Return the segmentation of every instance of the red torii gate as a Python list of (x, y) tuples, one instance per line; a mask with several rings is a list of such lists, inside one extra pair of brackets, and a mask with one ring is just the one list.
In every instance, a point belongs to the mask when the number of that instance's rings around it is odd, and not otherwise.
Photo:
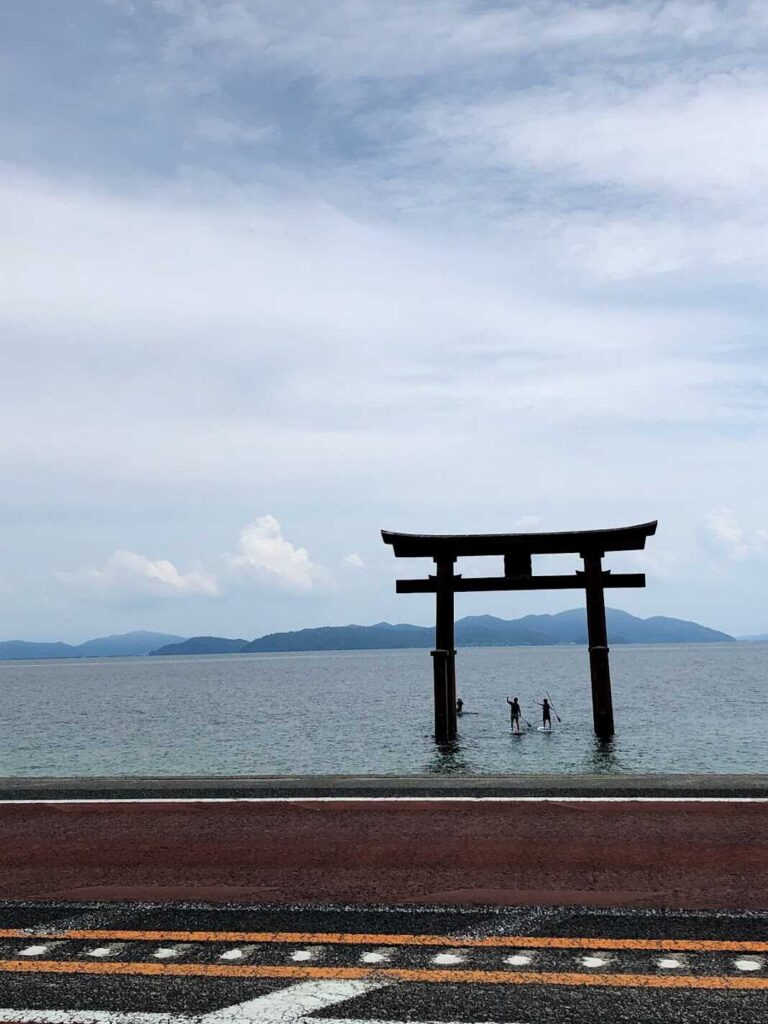
[[(396, 580), (396, 593), (436, 593), (436, 624), (435, 649), (432, 653), (434, 670), (435, 738), (440, 742), (454, 740), (457, 733), (454, 632), (454, 593), (504, 590), (584, 589), (586, 602), (594, 729), (598, 737), (608, 740), (614, 733), (604, 594), (606, 588), (646, 586), (643, 573), (615, 574), (601, 567), (606, 551), (643, 550), (647, 537), (656, 533), (657, 521), (647, 523), (615, 529), (562, 532), (456, 535), (428, 535), (382, 532), (384, 542), (392, 546), (396, 557), (430, 557), (436, 563), (436, 574), (424, 579)], [(583, 559), (584, 569), (571, 575), (533, 576), (532, 571), (532, 554), (576, 553)], [(465, 578), (453, 572), (457, 557), (503, 555), (505, 575), (498, 577)]]

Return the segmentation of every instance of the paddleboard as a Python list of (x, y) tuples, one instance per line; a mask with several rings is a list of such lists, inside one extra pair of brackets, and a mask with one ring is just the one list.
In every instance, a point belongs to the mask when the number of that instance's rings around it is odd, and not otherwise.
[(537, 731), (545, 733), (552, 733), (554, 729), (548, 727), (540, 726), (541, 727), (537, 727)]

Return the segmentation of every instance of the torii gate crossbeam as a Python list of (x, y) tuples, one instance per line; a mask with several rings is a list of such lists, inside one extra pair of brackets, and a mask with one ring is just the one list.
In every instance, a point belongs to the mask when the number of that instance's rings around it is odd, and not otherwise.
[[(458, 592), (471, 592), (555, 589), (581, 589), (585, 590), (594, 729), (599, 738), (608, 739), (614, 732), (604, 595), (605, 588), (645, 586), (645, 574), (614, 574), (601, 568), (606, 551), (643, 550), (647, 536), (654, 535), (658, 524), (654, 521), (625, 528), (551, 533), (456, 535), (420, 535), (381, 531), (384, 542), (392, 546), (396, 557), (429, 557), (436, 563), (436, 574), (423, 579), (397, 580), (396, 593), (436, 593), (435, 649), (432, 653), (435, 697), (435, 738), (440, 742), (454, 740), (457, 732), (454, 633), (454, 595)], [(533, 576), (532, 554), (574, 553), (583, 559), (584, 570), (571, 575)], [(453, 572), (457, 557), (503, 555), (505, 575), (496, 577), (465, 578)]]

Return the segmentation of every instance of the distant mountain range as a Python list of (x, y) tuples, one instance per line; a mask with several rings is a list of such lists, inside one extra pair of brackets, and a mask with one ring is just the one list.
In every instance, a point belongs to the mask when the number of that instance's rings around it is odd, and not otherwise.
[[(268, 634), (251, 641), (211, 636), (184, 637), (162, 633), (141, 631), (93, 639), (79, 645), (56, 642), (34, 642), (15, 640), (0, 642), (0, 660), (63, 659), (157, 655), (180, 655), (419, 648), (433, 648), (434, 628), (382, 622), (372, 625), (331, 626)], [(469, 616), (456, 621), (456, 644), (461, 647), (587, 644), (586, 614), (583, 607), (555, 614), (532, 615), (508, 621), (489, 615)], [(736, 638), (693, 622), (660, 616), (642, 619), (617, 609), (606, 609), (610, 644), (735, 642)], [(766, 636), (739, 637), (742, 641), (767, 642)]]
[[(186, 641), (160, 647), (151, 653), (164, 655), (388, 649), (431, 648), (434, 644), (434, 628), (382, 622), (369, 626), (355, 625), (316, 628), (269, 634), (249, 642), (215, 637), (193, 637)], [(506, 620), (489, 615), (464, 617), (456, 622), (455, 633), (457, 645), (462, 647), (579, 644), (587, 644), (586, 611), (580, 608), (551, 615), (530, 615), (514, 620)], [(606, 609), (609, 643), (652, 643), (736, 642), (734, 637), (692, 622), (659, 616), (642, 619), (616, 609)]]
[(78, 645), (71, 645), (59, 642), (34, 642), (15, 640), (0, 642), (0, 660), (45, 659), (68, 659), (98, 657), (140, 656), (149, 654), (159, 647), (184, 640), (186, 638), (163, 633), (139, 631), (94, 639)]

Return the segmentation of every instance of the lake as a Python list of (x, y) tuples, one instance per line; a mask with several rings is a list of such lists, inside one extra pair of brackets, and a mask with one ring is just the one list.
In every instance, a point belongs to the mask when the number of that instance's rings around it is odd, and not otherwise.
[[(768, 644), (702, 644), (698, 645), (617, 646), (610, 651), (617, 737), (602, 745), (592, 735), (588, 656), (583, 646), (461, 649), (457, 657), (458, 692), (468, 713), (459, 719), (460, 738), (452, 750), (438, 750), (432, 739), (431, 657), (426, 650), (272, 654), (21, 662), (0, 662), (3, 713), (0, 722), (0, 776), (352, 774), (534, 772), (707, 772), (740, 773), (768, 771)], [(562, 723), (551, 736), (534, 731), (511, 737), (506, 696), (519, 696), (526, 719), (539, 725), (537, 701), (549, 690)]]

